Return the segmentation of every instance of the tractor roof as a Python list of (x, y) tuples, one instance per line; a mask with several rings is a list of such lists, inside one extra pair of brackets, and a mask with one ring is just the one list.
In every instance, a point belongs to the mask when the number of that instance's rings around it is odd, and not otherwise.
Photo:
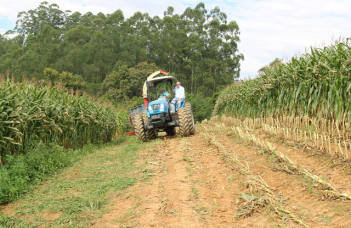
[(156, 84), (163, 81), (173, 81), (171, 82), (176, 83), (177, 81), (177, 79), (172, 76), (163, 76), (159, 77), (156, 77), (148, 80), (149, 83)]
[[(143, 89), (143, 97), (145, 100), (148, 96), (147, 82), (151, 83), (152, 84), (156, 84), (163, 81), (170, 81), (175, 83), (178, 81), (172, 76), (168, 76), (167, 77), (168, 73), (161, 70), (157, 71), (155, 71), (155, 72), (148, 76), (144, 84)], [(159, 73), (167, 76), (162, 76), (158, 77)]]

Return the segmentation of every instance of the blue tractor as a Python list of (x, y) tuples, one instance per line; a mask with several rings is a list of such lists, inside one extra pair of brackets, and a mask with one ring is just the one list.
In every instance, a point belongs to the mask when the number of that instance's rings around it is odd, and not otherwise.
[[(171, 100), (173, 89), (177, 81), (173, 76), (168, 76), (166, 72), (160, 70), (155, 72), (148, 77), (144, 84), (143, 91), (144, 104), (131, 109), (131, 113), (130, 118), (134, 127), (135, 134), (139, 140), (144, 141), (151, 140), (157, 138), (159, 132), (166, 132), (167, 136), (172, 136), (176, 134), (176, 127), (179, 127), (179, 134), (184, 137), (195, 134), (195, 127), (193, 115), (190, 103), (183, 101), (178, 108)], [(165, 97), (160, 96), (161, 94), (161, 89), (166, 90), (171, 96)]]

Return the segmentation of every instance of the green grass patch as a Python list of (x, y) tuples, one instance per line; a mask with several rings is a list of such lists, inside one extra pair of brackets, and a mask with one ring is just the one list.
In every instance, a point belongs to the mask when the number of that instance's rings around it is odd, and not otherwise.
[[(143, 172), (145, 165), (136, 166), (135, 164), (139, 157), (139, 151), (160, 142), (159, 139), (149, 143), (142, 143), (137, 141), (135, 137), (124, 137), (95, 152), (87, 154), (71, 166), (64, 169), (41, 185), (34, 191), (30, 191), (26, 196), (19, 200), (11, 215), (0, 214), (0, 227), (28, 227), (47, 226), (88, 227), (104, 213), (108, 210), (107, 206), (110, 202), (111, 198), (136, 182), (143, 179)], [(124, 141), (125, 143), (119, 144)]]
[(0, 204), (7, 203), (17, 199), (48, 178), (59, 170), (70, 165), (82, 155), (86, 154), (98, 148), (97, 146), (87, 145), (83, 148), (78, 150), (65, 150), (61, 147), (56, 145), (46, 145), (40, 142), (34, 149), (23, 155), (7, 155), (5, 158), (5, 165), (0, 165)]

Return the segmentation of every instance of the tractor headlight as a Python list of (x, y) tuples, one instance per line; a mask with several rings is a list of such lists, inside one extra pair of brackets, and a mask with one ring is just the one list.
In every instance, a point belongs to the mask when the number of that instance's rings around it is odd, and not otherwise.
[(161, 104), (160, 107), (160, 111), (164, 111), (164, 104)]
[(150, 104), (148, 107), (149, 112), (152, 113), (153, 111), (152, 106)]

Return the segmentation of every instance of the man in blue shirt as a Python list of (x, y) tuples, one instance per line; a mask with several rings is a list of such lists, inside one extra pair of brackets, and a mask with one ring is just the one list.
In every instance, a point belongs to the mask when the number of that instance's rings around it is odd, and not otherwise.
[(161, 98), (162, 97), (166, 98), (168, 102), (169, 100), (169, 99), (171, 96), (168, 92), (167, 93), (163, 87), (161, 90), (161, 93), (159, 97)]

